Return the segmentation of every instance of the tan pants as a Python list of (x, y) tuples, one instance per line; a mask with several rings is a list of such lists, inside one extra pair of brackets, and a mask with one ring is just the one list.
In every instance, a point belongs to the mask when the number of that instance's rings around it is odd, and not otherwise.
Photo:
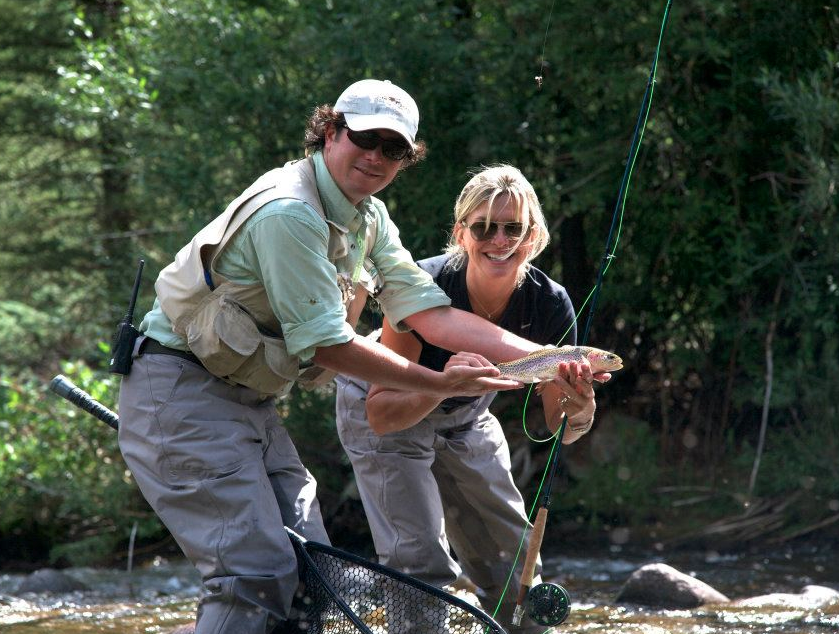
[(196, 634), (265, 634), (287, 616), (298, 581), (296, 557), (283, 525), (311, 540), (329, 544), (316, 498), (316, 481), (302, 464), (285, 428), (280, 423), (273, 399), (262, 400), (255, 391), (221, 382), (196, 363), (168, 355), (148, 354), (135, 358), (131, 374), (122, 381), (119, 405), (120, 420), (119, 445), (143, 495), (173, 535), (187, 557), (199, 569), (208, 594), (200, 601)]
[[(463, 571), (477, 587), (483, 608), (510, 632), (541, 632), (545, 630), (526, 619), (524, 628), (512, 628), (510, 623), (525, 553), (520, 554), (516, 571), (496, 613), (524, 529), (529, 526), (522, 496), (511, 477), (509, 449), (500, 423), (487, 409), (494, 395), (490, 395), (447, 414), (434, 412), (414, 427), (379, 437), (370, 430), (365, 411), (367, 384), (341, 377), (337, 379), (336, 418), (339, 436), (351, 462), (379, 560), (383, 564), (439, 587), (453, 582)], [(457, 556), (457, 561), (451, 556), (450, 547)]]

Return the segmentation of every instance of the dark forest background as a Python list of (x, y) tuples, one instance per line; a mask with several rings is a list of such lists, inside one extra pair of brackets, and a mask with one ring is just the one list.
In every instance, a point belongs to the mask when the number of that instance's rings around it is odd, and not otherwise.
[[(566, 286), (580, 308), (594, 285), (665, 4), (638, 0), (552, 3), (547, 0), (32, 0), (0, 0), (0, 404), (0, 565), (112, 563), (122, 557), (134, 527), (140, 551), (171, 547), (170, 539), (137, 492), (108, 428), (45, 390), (49, 379), (60, 371), (113, 408), (119, 383), (105, 371), (112, 329), (125, 312), (138, 258), (147, 260), (137, 319), (152, 305), (154, 277), (188, 238), (259, 174), (301, 154), (304, 123), (315, 104), (332, 103), (347, 84), (364, 77), (389, 78), (416, 97), (430, 158), (401, 175), (382, 195), (415, 257), (437, 254), (445, 242), (453, 202), (472, 168), (498, 162), (514, 163), (533, 182), (548, 216), (553, 240), (536, 264)], [(555, 542), (584, 539), (594, 546), (664, 548), (705, 544), (718, 548), (839, 537), (839, 220), (839, 15), (826, 1), (675, 0), (665, 35), (652, 109), (629, 193), (619, 244), (603, 285), (589, 341), (623, 356), (626, 368), (599, 392), (595, 431), (564, 451), (547, 530)], [(369, 549), (365, 520), (333, 426), (331, 391), (297, 391), (280, 405), (307, 465), (319, 477), (321, 501), (336, 544)], [(522, 433), (523, 391), (501, 397), (494, 407), (508, 431), (518, 481), (531, 501), (550, 448)], [(527, 410), (528, 427), (540, 434), (539, 412)]]

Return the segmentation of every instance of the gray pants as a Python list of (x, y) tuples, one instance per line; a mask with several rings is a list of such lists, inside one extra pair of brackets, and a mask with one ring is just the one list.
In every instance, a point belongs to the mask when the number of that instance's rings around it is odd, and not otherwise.
[[(525, 526), (529, 527), (523, 499), (511, 476), (509, 449), (500, 423), (487, 409), (494, 395), (486, 396), (449, 414), (434, 412), (415, 426), (403, 431), (376, 437), (368, 425), (365, 409), (367, 384), (341, 377), (337, 379), (336, 417), (339, 436), (351, 462), (380, 562), (438, 587), (454, 582), (462, 570), (478, 588), (482, 605), (508, 632), (545, 631), (526, 619), (521, 629), (511, 628), (510, 620), (517, 596), (524, 552), (520, 556), (509, 587), (501, 600)], [(457, 554), (457, 561), (451, 556), (450, 547)], [(494, 613), (500, 599), (502, 607)]]
[(135, 358), (131, 374), (122, 381), (119, 404), (120, 423), (119, 447), (143, 495), (201, 574), (207, 593), (199, 604), (196, 634), (264, 634), (287, 617), (298, 582), (296, 557), (283, 525), (314, 541), (329, 543), (316, 498), (316, 482), (301, 462), (287, 431), (281, 424), (272, 398), (262, 399), (254, 390), (222, 382), (197, 364), (170, 355), (150, 354)]

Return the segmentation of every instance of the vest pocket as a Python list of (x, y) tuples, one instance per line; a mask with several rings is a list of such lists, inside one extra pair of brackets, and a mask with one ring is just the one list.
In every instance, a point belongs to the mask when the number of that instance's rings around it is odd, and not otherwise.
[(260, 342), (256, 351), (246, 359), (238, 369), (227, 378), (265, 394), (285, 395), (290, 389), (297, 377), (298, 365), (297, 357), (290, 356), (282, 339), (265, 335), (259, 333)]
[(211, 373), (219, 377), (245, 386), (264, 394), (285, 394), (298, 375), (298, 357), (288, 354), (284, 341), (280, 338), (262, 333), (248, 311), (231, 297), (225, 294), (210, 293), (198, 306), (185, 328), (186, 339), (190, 349), (202, 362)]

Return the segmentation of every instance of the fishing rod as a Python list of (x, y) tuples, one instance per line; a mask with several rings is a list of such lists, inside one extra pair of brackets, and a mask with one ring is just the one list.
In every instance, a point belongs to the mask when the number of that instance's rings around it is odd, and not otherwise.
[(119, 419), (118, 415), (91, 396), (81, 388), (77, 387), (72, 381), (63, 375), (59, 374), (54, 377), (49, 385), (49, 389), (78, 407), (102, 421), (115, 430), (119, 429)]
[[(551, 497), (552, 484), (557, 472), (561, 454), (562, 439), (567, 423), (567, 416), (563, 415), (562, 423), (556, 435), (548, 469), (547, 481), (540, 506), (535, 517), (526, 553), (517, 600), (512, 619), (512, 624), (519, 627), (525, 612), (525, 605), (528, 604), (528, 615), (539, 625), (550, 627), (560, 624), (566, 619), (570, 611), (570, 597), (566, 589), (555, 583), (542, 583), (532, 587), (536, 564), (543, 539)], [(604, 276), (614, 258), (617, 247), (630, 181), (639, 152), (651, 107), (661, 46), (672, 2), (667, 0), (660, 27), (658, 40), (641, 106), (632, 137), (627, 158), (612, 217), (612, 221), (606, 241), (604, 254), (599, 269), (594, 288), (587, 301), (591, 301), (580, 345), (586, 345)], [(538, 87), (541, 88), (542, 79), (541, 74), (536, 78)]]

